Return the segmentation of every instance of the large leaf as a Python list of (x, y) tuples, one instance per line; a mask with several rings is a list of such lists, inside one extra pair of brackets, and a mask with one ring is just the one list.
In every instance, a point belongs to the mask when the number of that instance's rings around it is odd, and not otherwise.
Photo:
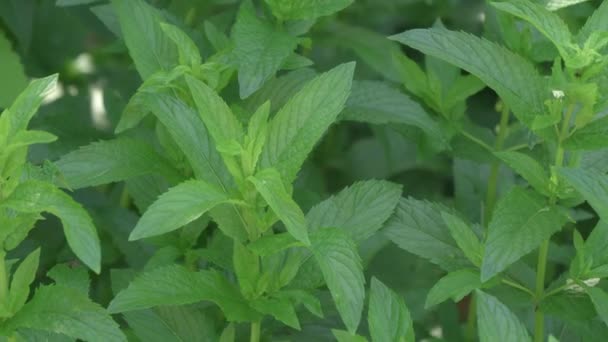
[(343, 112), (341, 118), (345, 120), (350, 120), (376, 124), (393, 124), (397, 123), (409, 125), (419, 128), (423, 131), (431, 138), (438, 139), (443, 143), (445, 138), (439, 126), (419, 104), (411, 99), (405, 94), (393, 88), (382, 82), (374, 81), (361, 81), (353, 83), (352, 92), (347, 102)]
[(271, 8), (274, 15), (283, 20), (314, 19), (318, 17), (330, 15), (343, 9), (350, 5), (354, 0), (264, 0)]
[(285, 31), (274, 27), (269, 23), (257, 17), (255, 9), (249, 0), (243, 3), (238, 13), (236, 22), (233, 28), (232, 35), (235, 45), (233, 53), (238, 65), (238, 75), (241, 98), (246, 98), (256, 91), (271, 77), (276, 73), (286, 59), (290, 56), (297, 46), (298, 40)]
[(375, 233), (390, 216), (393, 212), (399, 201), (401, 194), (401, 186), (387, 181), (371, 180), (356, 183), (315, 206), (307, 213), (306, 219), (311, 230), (326, 227), (332, 227), (344, 229), (354, 241), (359, 243), (365, 240)]
[(150, 145), (139, 140), (128, 138), (120, 138), (112, 140), (95, 142), (61, 157), (56, 164), (70, 188), (75, 189), (121, 181), (151, 173), (157, 173), (165, 177), (172, 182), (177, 182), (181, 177), (178, 171), (170, 165), (169, 161), (158, 154)]
[(38, 110), (43, 100), (43, 97), (56, 86), (58, 75), (56, 74), (44, 78), (33, 80), (19, 95), (9, 108), (7, 113), (3, 114), (1, 120), (9, 120), (10, 126), (9, 124), (8, 138), (12, 137), (18, 132), (25, 130), (30, 120)]
[(144, 80), (159, 70), (169, 71), (173, 67), (178, 64), (178, 55), (177, 48), (173, 41), (162, 31), (160, 24), (163, 20), (161, 13), (143, 0), (112, 0), (112, 4), (118, 17), (123, 37), (131, 56), (140, 75)]
[(347, 62), (317, 77), (308, 83), (282, 107), (271, 122), (268, 139), (260, 160), (261, 168), (274, 167), (280, 172), (285, 183), (291, 183), (302, 164), (317, 142), (342, 110), (350, 93), (355, 64)]
[(525, 20), (529, 22), (552, 42), (558, 49), (563, 56), (567, 55), (565, 48), (571, 41), (571, 34), (566, 24), (557, 14), (553, 13), (546, 9), (542, 5), (526, 0), (511, 0), (507, 2), (492, 2), (491, 4), (498, 9)]
[(476, 76), (498, 93), (521, 122), (530, 128), (535, 117), (545, 112), (544, 103), (545, 82), (531, 63), (519, 56), (494, 43), (467, 33), (450, 31), (440, 28), (415, 29), (391, 37), (391, 38), (431, 56), (441, 59), (457, 66)]
[(0, 74), (4, 76), (0, 81), (0, 108), (8, 108), (22, 90), (27, 86), (27, 77), (18, 55), (13, 50), (9, 41), (0, 30), (0, 59), (2, 62), (0, 65)]
[(563, 226), (567, 220), (567, 215), (557, 207), (548, 205), (543, 197), (532, 192), (515, 187), (498, 202), (489, 225), (481, 273), (481, 280), (486, 281), (502, 271), (528, 253), (532, 251), (549, 238)]
[(479, 336), (480, 342), (511, 341), (526, 342), (531, 340), (529, 335), (525, 327), (515, 314), (507, 307), (496, 298), (479, 290), (476, 291), (477, 307), (477, 316)]
[(249, 178), (257, 190), (264, 199), (279, 218), (285, 225), (289, 233), (296, 239), (306, 244), (310, 244), (306, 219), (302, 211), (296, 202), (291, 197), (287, 191), (279, 173), (274, 169), (271, 168), (260, 171), (256, 175)]
[(565, 177), (566, 181), (578, 191), (593, 208), (598, 214), (603, 221), (608, 221), (608, 175), (600, 171), (591, 169), (587, 170), (579, 168), (564, 168), (559, 171), (562, 176)]
[(202, 301), (211, 301), (221, 307), (223, 312), (230, 321), (248, 321), (256, 318), (256, 314), (248, 305), (238, 290), (219, 273), (215, 271), (191, 271), (182, 266), (172, 265), (157, 268), (142, 274), (132, 281), (128, 287), (117, 294), (110, 304), (108, 310), (113, 313), (143, 309), (165, 305), (179, 305), (195, 303)]
[(383, 283), (374, 277), (371, 281), (368, 321), (371, 336), (373, 341), (396, 341), (413, 342), (414, 338), (412, 322), (409, 311), (406, 306), (403, 298), (384, 285)]
[(86, 295), (76, 290), (67, 287), (56, 285), (39, 287), (34, 296), (7, 324), (12, 328), (29, 328), (48, 331), (63, 334), (78, 339), (91, 342), (128, 341), (124, 335), (105, 309), (89, 300)]
[(161, 23), (160, 26), (162, 30), (177, 46), (179, 58), (179, 63), (182, 65), (187, 65), (193, 67), (198, 67), (202, 62), (201, 56), (197, 46), (188, 35), (176, 26), (165, 23)]
[(448, 228), (442, 218), (441, 213), (449, 210), (441, 205), (411, 198), (402, 198), (397, 207), (394, 214), (387, 222), (384, 232), (388, 238), (400, 247), (412, 253), (429, 260), (448, 271), (459, 269), (471, 265), (452, 237)]
[(575, 132), (564, 141), (564, 147), (573, 150), (596, 150), (608, 147), (608, 116), (604, 116), (575, 131)]
[(348, 235), (342, 230), (329, 228), (316, 230), (310, 236), (312, 244), (311, 249), (324, 277), (340, 315), (349, 332), (353, 333), (357, 330), (361, 317), (365, 297), (363, 269), (356, 245)]
[(604, 323), (608, 325), (608, 294), (603, 290), (599, 288), (592, 287), (585, 289), (590, 298), (597, 312), (600, 317), (604, 322)]
[(481, 265), (483, 253), (483, 246), (480, 242), (478, 237), (468, 224), (466, 224), (463, 220), (456, 216), (443, 211), (441, 215), (452, 236), (464, 254), (474, 265), (478, 267)]
[(197, 180), (191, 180), (182, 183), (170, 189), (158, 198), (148, 209), (141, 218), (129, 237), (129, 240), (135, 240), (147, 237), (163, 234), (179, 228), (195, 220), (216, 206), (226, 202), (230, 199), (226, 193), (219, 189), (203, 181)]
[(32, 213), (48, 212), (58, 217), (62, 223), (67, 242), (76, 255), (89, 267), (98, 274), (100, 272), (101, 252), (99, 239), (95, 228), (89, 215), (84, 208), (65, 193), (51, 184), (34, 180), (30, 180), (20, 184), (10, 196), (1, 205), (21, 212)]

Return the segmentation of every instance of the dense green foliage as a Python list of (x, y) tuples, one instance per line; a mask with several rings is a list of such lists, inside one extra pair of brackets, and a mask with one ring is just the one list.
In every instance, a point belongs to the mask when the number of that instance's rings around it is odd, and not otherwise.
[(578, 0), (436, 1), (402, 0), (1, 0), (0, 5), (0, 293), (0, 341), (334, 341), (536, 341), (603, 341), (608, 333), (608, 163), (608, 2)]

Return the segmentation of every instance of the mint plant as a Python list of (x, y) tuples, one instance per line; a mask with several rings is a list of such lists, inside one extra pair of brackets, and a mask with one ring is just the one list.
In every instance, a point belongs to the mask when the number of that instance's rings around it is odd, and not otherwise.
[(0, 335), (7, 341), (481, 341), (601, 341), (608, 331), (605, 245), (608, 187), (607, 91), (608, 4), (592, 0), (498, 1), (213, 0), (209, 1), (155, 0), (7, 0), (0, 3), (0, 239)]

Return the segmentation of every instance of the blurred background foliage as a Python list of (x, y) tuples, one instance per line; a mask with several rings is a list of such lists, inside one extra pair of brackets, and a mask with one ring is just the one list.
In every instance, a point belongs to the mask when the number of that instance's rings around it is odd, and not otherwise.
[[(42, 165), (91, 142), (111, 138), (124, 107), (141, 82), (122, 40), (116, 15), (105, 0), (0, 0), (0, 108), (7, 107), (30, 79), (60, 73), (60, 84), (31, 124), (32, 128), (48, 131), (60, 137), (54, 144), (32, 146), (30, 162)], [(343, 122), (333, 126), (317, 147), (296, 181), (294, 195), (304, 210), (354, 181), (373, 178), (388, 179), (403, 185), (406, 196), (443, 202), (466, 213), (472, 222), (479, 222), (489, 169), (488, 160), (469, 143), (452, 140), (452, 150), (420, 146), (407, 129), (398, 125), (371, 125), (353, 122)], [(375, 80), (405, 92), (402, 76), (395, 67), (393, 54), (404, 53), (421, 65), (434, 64), (412, 50), (407, 50), (385, 37), (413, 28), (430, 27), (440, 20), (448, 29), (463, 30), (495, 40), (538, 61), (539, 68), (548, 68), (554, 54), (540, 44), (525, 45), (505, 38), (493, 10), (481, 0), (356, 0), (351, 6), (333, 16), (318, 19), (307, 36), (311, 40), (297, 51), (315, 64), (308, 67), (321, 72), (345, 61), (357, 60), (356, 80)], [(127, 236), (136, 223), (148, 190), (152, 199), (155, 192), (145, 180), (130, 184), (114, 184), (75, 191), (74, 196), (92, 213), (102, 239), (104, 266), (102, 273), (94, 278), (92, 293), (94, 299), (105, 306), (112, 297), (111, 275), (120, 278), (127, 275), (111, 269), (139, 269), (185, 257), (183, 250), (191, 247), (184, 234), (172, 234), (143, 242), (127, 242)], [(415, 330), (419, 339), (438, 335), (436, 329), (441, 327), (444, 340), (461, 340), (459, 325), (463, 319), (466, 301), (460, 304), (444, 303), (435, 311), (424, 311), (425, 295), (442, 274), (439, 269), (378, 237), (369, 241), (363, 250), (367, 276), (373, 275), (404, 295), (416, 324)], [(164, 15), (184, 28), (195, 41), (205, 59), (214, 53), (207, 30), (210, 23), (221, 32), (229, 34), (240, 0), (150, 0)], [(57, 220), (50, 217), (41, 221), (15, 254), (21, 258), (38, 245), (42, 245), (41, 274), (56, 263), (69, 262), (76, 266), (76, 260), (67, 247)], [(490, 141), (499, 116), (496, 111), (497, 97), (487, 89), (469, 98), (463, 111), (480, 135)], [(578, 28), (600, 2), (588, 1), (558, 12), (573, 29)], [(308, 68), (294, 71), (282, 71), (265, 85), (271, 91), (291, 80), (306, 80), (312, 73)], [(249, 109), (252, 105), (238, 96), (238, 84), (235, 76), (221, 94), (230, 103)], [(222, 249), (222, 239), (202, 235), (194, 245)], [(328, 331), (305, 325), (298, 340), (306, 341)], [(515, 31), (533, 41), (541, 39), (533, 29), (518, 22)], [(552, 260), (569, 260), (572, 249), (552, 247)], [(506, 168), (501, 170), (500, 186), (504, 187), (517, 180)], [(337, 317), (328, 306), (327, 322), (315, 323), (336, 326)], [(423, 99), (417, 99), (429, 113), (434, 111)], [(150, 132), (138, 131), (142, 136), (155, 134), (152, 122)], [(125, 186), (134, 199), (125, 198)], [(262, 2), (257, 1), (258, 8), (264, 10)]]

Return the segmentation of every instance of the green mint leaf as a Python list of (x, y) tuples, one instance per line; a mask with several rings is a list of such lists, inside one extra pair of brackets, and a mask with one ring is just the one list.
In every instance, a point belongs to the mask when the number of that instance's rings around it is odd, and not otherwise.
[(530, 62), (498, 45), (485, 39), (476, 37), (468, 33), (451, 31), (439, 28), (430, 29), (415, 29), (390, 37), (391, 38), (431, 56), (441, 59), (473, 74), (498, 93), (520, 121), (528, 127), (531, 127), (535, 117), (544, 113), (545, 109), (544, 102), (545, 82)]
[(331, 329), (332, 333), (336, 339), (337, 342), (367, 342), (368, 340), (364, 337), (347, 331), (335, 329)]
[(247, 298), (255, 298), (257, 283), (261, 269), (260, 266), (260, 260), (257, 256), (238, 241), (234, 241), (233, 248), (233, 254), (232, 259), (235, 273), (239, 283), (241, 291), (245, 296)]
[(541, 5), (527, 0), (511, 0), (508, 2), (492, 2), (491, 5), (500, 10), (520, 18), (530, 23), (554, 44), (559, 50), (562, 57), (567, 58), (569, 54), (566, 48), (571, 43), (572, 37), (567, 25), (557, 14), (551, 12)]
[(165, 305), (179, 305), (195, 303), (202, 301), (211, 301), (221, 307), (228, 320), (233, 321), (249, 321), (257, 318), (256, 313), (249, 307), (239, 291), (220, 274), (216, 271), (191, 271), (182, 266), (172, 265), (157, 268), (142, 274), (134, 279), (126, 289), (119, 292), (109, 305), (108, 312), (115, 313), (144, 309)]
[(9, 108), (7, 113), (2, 115), (2, 119), (0, 121), (8, 120), (9, 124), (8, 126), (9, 130), (7, 135), (9, 139), (19, 132), (25, 130), (30, 121), (39, 108), (45, 95), (55, 88), (57, 81), (58, 75), (55, 74), (44, 78), (33, 80), (29, 84), (19, 95)]
[(274, 169), (266, 169), (258, 172), (255, 176), (248, 178), (254, 185), (256, 189), (283, 223), (284, 223), (289, 233), (296, 239), (307, 245), (310, 244), (306, 219), (301, 209), (288, 193), (278, 171)]
[(221, 97), (212, 89), (200, 80), (190, 76), (186, 76), (186, 80), (198, 110), (199, 115), (213, 138), (217, 146), (225, 145), (231, 141), (235, 141), (241, 144), (244, 134), (243, 129), (239, 121)]
[(83, 267), (70, 267), (65, 264), (57, 264), (52, 269), (47, 272), (47, 276), (51, 278), (58, 285), (74, 289), (79, 291), (88, 296), (90, 285), (90, 278), (87, 269)]
[(70, 288), (57, 285), (41, 286), (36, 292), (34, 296), (7, 324), (13, 328), (29, 328), (59, 333), (73, 338), (92, 342), (127, 341), (125, 336), (104, 308), (93, 302), (80, 292)]
[(452, 272), (451, 272), (443, 277), (432, 287), (427, 296), (425, 307), (427, 309), (431, 307), (442, 303), (450, 298), (454, 300), (454, 302), (459, 302), (462, 298), (470, 293), (474, 290), (481, 288), (482, 284), (479, 271), (468, 269), (464, 269)]
[(468, 225), (458, 217), (443, 211), (441, 215), (445, 224), (449, 230), (451, 235), (465, 255), (475, 266), (480, 267), (482, 262), (483, 251), (483, 247), (478, 237)]
[(395, 213), (386, 223), (386, 227), (383, 231), (387, 237), (401, 248), (428, 260), (438, 265), (445, 270), (452, 271), (471, 265), (452, 237), (448, 228), (441, 217), (441, 213), (449, 210), (439, 204), (408, 198), (402, 198), (396, 208)]
[(57, 140), (57, 136), (47, 132), (34, 130), (24, 130), (16, 133), (16, 135), (10, 139), (10, 144), (4, 149), (4, 153), (8, 154), (19, 148), (26, 147), (35, 144), (45, 144), (53, 142)]
[(247, 0), (241, 6), (238, 12), (236, 22), (232, 31), (232, 37), (235, 46), (233, 52), (234, 57), (238, 65), (238, 74), (240, 97), (243, 99), (248, 97), (256, 91), (271, 77), (277, 72), (285, 61), (297, 47), (298, 40), (288, 33), (274, 27), (269, 23), (257, 17), (255, 9), (251, 1)]
[(305, 246), (303, 243), (297, 240), (289, 233), (281, 233), (277, 234), (264, 236), (249, 244), (247, 247), (249, 249), (259, 256), (266, 256), (271, 255), (292, 247), (298, 247)]
[(608, 294), (603, 290), (599, 288), (595, 287), (590, 287), (585, 289), (591, 300), (597, 312), (600, 317), (604, 322), (604, 323), (608, 325)]
[(25, 213), (33, 213), (48, 212), (58, 217), (62, 223), (67, 242), (76, 255), (80, 259), (90, 268), (98, 274), (100, 271), (101, 253), (100, 244), (97, 232), (87, 211), (78, 203), (65, 193), (51, 184), (33, 180), (19, 184), (10, 197), (3, 201), (0, 205)]
[(478, 329), (480, 342), (509, 341), (514, 341), (529, 342), (531, 339), (524, 325), (512, 311), (495, 297), (478, 290), (476, 291), (477, 309), (477, 315)]
[(389, 86), (385, 83), (376, 81), (361, 81), (353, 83), (352, 91), (340, 119), (377, 124), (383, 124), (396, 123), (403, 124), (419, 128), (428, 135), (431, 139), (439, 139), (442, 144), (446, 144), (446, 138), (438, 125), (420, 105), (412, 100), (405, 94)]
[(358, 182), (344, 189), (337, 194), (316, 205), (307, 213), (306, 217), (309, 227), (313, 230), (325, 227), (333, 227), (342, 229), (357, 243), (364, 241), (375, 233), (392, 214), (401, 197), (401, 186), (387, 181), (371, 180)]
[(550, 238), (553, 234), (561, 229), (568, 219), (565, 213), (557, 207), (548, 205), (545, 199), (534, 193), (514, 186), (497, 204), (488, 228), (488, 234), (485, 246), (485, 252), (481, 269), (481, 280), (485, 282), (536, 248), (544, 241)]
[(8, 307), (11, 313), (16, 313), (24, 306), (30, 293), (30, 286), (34, 280), (38, 269), (40, 254), (40, 249), (36, 249), (27, 256), (19, 265), (12, 277), (8, 300)]
[(349, 332), (354, 333), (359, 325), (363, 308), (365, 295), (363, 269), (356, 245), (343, 230), (328, 228), (317, 230), (310, 235), (312, 244), (311, 250), (319, 266), (340, 315)]
[(583, 127), (574, 131), (574, 133), (566, 139), (563, 143), (564, 148), (572, 150), (596, 150), (606, 148), (608, 147), (608, 115), (591, 122)]
[(295, 329), (300, 330), (300, 324), (293, 305), (287, 298), (268, 298), (262, 297), (251, 302), (251, 306), (261, 313), (267, 314), (272, 316), (278, 320)]
[(584, 26), (579, 32), (577, 36), (577, 40), (581, 43), (586, 42), (591, 35), (596, 32), (608, 31), (608, 3), (602, 2), (600, 5), (587, 20)]
[(258, 108), (250, 118), (244, 144), (245, 151), (241, 156), (244, 170), (246, 175), (253, 174), (255, 170), (267, 139), (269, 125), (268, 120), (270, 113), (270, 102), (267, 101)]
[(70, 188), (75, 189), (122, 181), (144, 175), (155, 173), (163, 176), (171, 182), (177, 182), (183, 178), (169, 161), (161, 156), (148, 144), (139, 140), (123, 137), (112, 140), (100, 141), (84, 146), (61, 157), (56, 164)]
[(169, 189), (166, 193), (162, 194), (148, 209), (143, 215), (129, 237), (130, 241), (163, 234), (177, 229), (195, 220), (216, 206), (230, 200), (230, 197), (223, 191), (203, 181), (197, 180), (189, 180)]
[(324, 16), (328, 16), (345, 8), (352, 4), (354, 0), (264, 0), (270, 7), (274, 15), (278, 18), (284, 20), (291, 20), (314, 19)]
[(122, 35), (127, 46), (136, 68), (143, 80), (148, 78), (157, 71), (162, 70), (168, 71), (178, 64), (178, 52), (176, 46), (166, 34), (161, 29), (160, 23), (164, 21), (161, 12), (142, 0), (112, 0), (112, 5), (119, 19)]
[(194, 305), (188, 306), (183, 305), (181, 306), (165, 306), (154, 309), (142, 310), (126, 312), (122, 314), (130, 327), (141, 341), (152, 342), (204, 342), (217, 339), (215, 323), (211, 317), (203, 311), (199, 309)]
[(269, 134), (265, 147), (260, 160), (260, 166), (264, 168), (273, 167), (281, 173), (284, 182), (291, 183), (308, 155), (312, 150), (314, 146), (343, 109), (350, 92), (355, 65), (354, 63), (346, 63), (316, 77), (310, 81), (282, 107), (270, 123)]
[(321, 303), (317, 297), (310, 293), (306, 291), (302, 290), (282, 290), (276, 294), (277, 296), (290, 298), (292, 300), (296, 303), (304, 305), (309, 312), (320, 318), (323, 318), (323, 315)]
[(21, 62), (19, 55), (13, 51), (10, 41), (6, 37), (3, 31), (0, 35), (0, 59), (2, 62), (0, 65), (0, 74), (3, 75), (2, 80), (0, 80), (0, 108), (8, 108), (17, 97), (22, 90), (25, 89), (28, 83), (27, 75), (25, 73), (24, 68)]
[(558, 171), (571, 186), (577, 190), (598, 214), (601, 219), (608, 222), (608, 176), (603, 172), (591, 169), (592, 170), (585, 170), (578, 168), (563, 168)]
[(402, 297), (390, 289), (380, 281), (373, 276), (371, 282), (369, 305), (368, 322), (372, 341), (398, 341), (411, 342), (415, 341), (413, 331), (413, 327), (411, 317), (409, 312)]
[(188, 35), (179, 28), (177, 26), (165, 23), (160, 23), (160, 26), (163, 32), (174, 42), (178, 49), (179, 61), (180, 65), (185, 65), (193, 67), (197, 67), (203, 62), (197, 46)]
[(608, 248), (608, 222), (600, 221), (594, 228), (590, 234), (585, 242), (585, 251), (588, 255), (593, 261), (594, 266), (596, 266), (608, 264), (608, 256), (605, 252)]
[(549, 181), (549, 176), (541, 164), (531, 157), (523, 153), (511, 151), (513, 152), (495, 152), (494, 154), (520, 175), (536, 190), (540, 193), (546, 196), (550, 196)]

